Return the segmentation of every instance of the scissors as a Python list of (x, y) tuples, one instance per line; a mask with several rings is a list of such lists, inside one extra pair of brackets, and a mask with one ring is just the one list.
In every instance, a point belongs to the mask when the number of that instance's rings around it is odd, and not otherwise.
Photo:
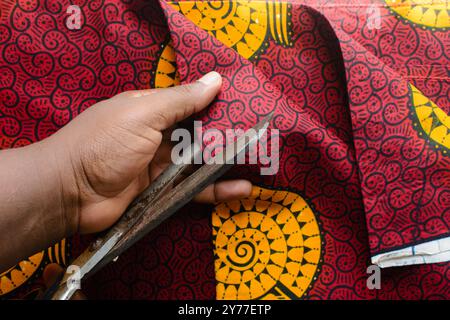
[(76, 258), (69, 267), (76, 266), (78, 271), (69, 274), (69, 268), (46, 292), (43, 299), (62, 300), (69, 300), (79, 287), (74, 281), (78, 281), (91, 275), (109, 263), (115, 260), (126, 250), (195, 197), (199, 193), (225, 173), (233, 164), (235, 158), (264, 135), (273, 116), (272, 112), (252, 128), (248, 130), (234, 142), (226, 145), (222, 152), (215, 155), (214, 159), (220, 159), (220, 161), (209, 161), (185, 179), (175, 185), (176, 180), (185, 172), (200, 149), (196, 144), (192, 144), (191, 151), (184, 154), (175, 161), (161, 174), (132, 202), (118, 221), (105, 233), (98, 236), (81, 255)]

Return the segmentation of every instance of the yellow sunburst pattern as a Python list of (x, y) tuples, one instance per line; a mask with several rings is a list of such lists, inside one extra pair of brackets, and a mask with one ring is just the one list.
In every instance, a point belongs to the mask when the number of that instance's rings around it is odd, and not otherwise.
[(199, 27), (206, 31), (227, 46), (235, 50), (243, 57), (247, 59), (253, 58), (257, 58), (258, 54), (268, 46), (268, 41), (269, 36), (279, 44), (286, 46), (292, 45), (290, 38), (291, 34), (290, 7), (290, 3), (279, 1), (240, 1), (225, 0), (221, 1), (193, 1), (169, 2), (173, 7), (184, 15)]
[(415, 127), (420, 127), (419, 135), (428, 137), (428, 138), (437, 148), (441, 148), (444, 154), (448, 154), (450, 147), (450, 118), (446, 112), (440, 108), (420, 91), (417, 88), (410, 84), (410, 88), (412, 95), (413, 115), (417, 121), (414, 122)]
[(37, 275), (38, 277), (48, 263), (57, 263), (65, 267), (68, 251), (68, 244), (64, 238), (63, 240), (46, 250), (41, 251), (22, 261), (15, 266), (1, 273), (0, 274), (0, 299), (5, 297), (15, 290), (26, 284), (29, 280)]
[(392, 12), (414, 24), (424, 27), (429, 27), (433, 29), (447, 29), (450, 25), (450, 20), (449, 16), (450, 8), (450, 1), (446, 0), (385, 0), (386, 4), (391, 10)]
[(156, 64), (156, 70), (153, 79), (154, 83), (153, 83), (152, 87), (157, 88), (164, 88), (174, 86), (180, 84), (180, 79), (176, 64), (176, 54), (171, 42), (167, 41), (162, 45), (161, 52)]
[(321, 257), (322, 238), (317, 220), (311, 207), (302, 197), (295, 193), (288, 191), (272, 190), (254, 186), (252, 197), (246, 199), (221, 203), (216, 206), (212, 216), (213, 237), (217, 286), (217, 299), (281, 299), (285, 300), (301, 298), (315, 280)]

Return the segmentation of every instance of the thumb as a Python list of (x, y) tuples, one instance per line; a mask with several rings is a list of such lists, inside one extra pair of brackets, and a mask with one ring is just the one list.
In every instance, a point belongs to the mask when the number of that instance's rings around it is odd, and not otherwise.
[[(51, 287), (56, 281), (58, 281), (61, 276), (64, 272), (64, 269), (56, 263), (52, 263), (48, 265), (44, 268), (43, 275), (43, 280), (45, 285), (47, 289)], [(71, 300), (85, 300), (86, 298), (84, 294), (79, 290), (77, 290), (72, 297)]]
[(154, 89), (129, 92), (127, 96), (134, 98), (137, 106), (140, 118), (149, 126), (159, 131), (165, 130), (176, 123), (205, 108), (215, 97), (219, 93), (222, 83), (222, 79), (219, 73), (213, 71), (205, 75), (198, 80), (192, 83), (184, 85), (161, 89)]

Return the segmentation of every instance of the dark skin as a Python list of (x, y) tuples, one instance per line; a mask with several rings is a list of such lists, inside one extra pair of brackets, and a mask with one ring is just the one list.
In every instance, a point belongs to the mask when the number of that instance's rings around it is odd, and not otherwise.
[[(170, 143), (163, 139), (163, 133), (176, 123), (205, 108), (219, 92), (222, 82), (219, 74), (212, 72), (192, 84), (165, 89), (154, 89), (125, 92), (94, 105), (50, 137), (32, 145), (0, 152), (0, 178), (3, 190), (0, 194), (0, 271), (5, 270), (25, 258), (48, 247), (61, 239), (77, 233), (94, 233), (110, 227), (122, 214), (132, 200), (150, 184), (170, 163)], [(251, 192), (251, 183), (245, 180), (221, 181), (208, 187), (196, 197), (196, 201), (210, 203), (248, 197)]]

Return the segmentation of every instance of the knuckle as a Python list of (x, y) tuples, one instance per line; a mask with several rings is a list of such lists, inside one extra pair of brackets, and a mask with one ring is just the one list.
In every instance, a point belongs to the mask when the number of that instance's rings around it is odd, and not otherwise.
[(184, 114), (189, 113), (191, 113), (199, 107), (199, 103), (200, 99), (195, 95), (196, 91), (193, 84), (187, 84), (189, 85), (177, 86), (179, 87), (174, 87), (176, 91), (175, 91), (179, 96), (178, 102), (179, 100), (183, 105), (183, 112)]
[(152, 112), (152, 117), (155, 124), (166, 124), (171, 123), (171, 121), (170, 116), (162, 111), (158, 110), (156, 110)]

